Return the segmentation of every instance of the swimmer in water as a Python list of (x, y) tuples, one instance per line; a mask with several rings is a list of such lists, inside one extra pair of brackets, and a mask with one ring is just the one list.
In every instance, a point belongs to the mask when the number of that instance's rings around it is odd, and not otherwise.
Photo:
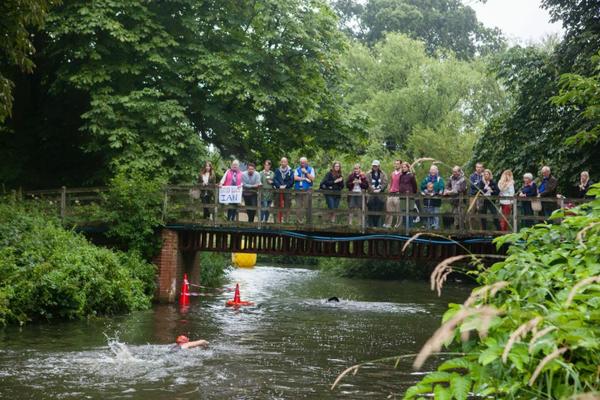
[(326, 301), (329, 302), (340, 302), (339, 298), (335, 296), (334, 296), (330, 298)]
[(194, 341), (190, 341), (188, 337), (183, 335), (181, 335), (176, 338), (176, 344), (172, 346), (171, 351), (174, 351), (182, 349), (188, 349), (196, 347), (200, 347), (207, 348), (209, 343), (208, 341), (202, 339)]

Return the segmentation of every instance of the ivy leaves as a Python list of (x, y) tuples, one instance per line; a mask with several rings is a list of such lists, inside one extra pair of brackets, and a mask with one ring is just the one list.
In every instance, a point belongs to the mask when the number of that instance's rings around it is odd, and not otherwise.
[[(480, 284), (488, 287), (502, 281), (509, 282), (493, 296), (476, 296), (472, 306), (476, 309), (492, 306), (503, 312), (488, 324), (487, 337), (475, 337), (465, 340), (464, 333), (477, 327), (478, 322), (470, 318), (456, 328), (450, 350), (465, 350), (466, 356), (444, 362), (405, 394), (405, 398), (412, 399), (431, 392), (436, 398), (463, 399), (465, 389), (469, 395), (520, 398), (544, 397), (564, 398), (588, 391), (599, 390), (596, 367), (600, 362), (600, 300), (600, 209), (600, 198), (571, 211), (569, 217), (558, 211), (553, 219), (566, 218), (560, 223), (541, 225), (498, 239), (497, 244), (512, 243), (507, 259), (482, 272), (478, 278)], [(467, 306), (454, 304), (443, 318), (447, 320)]]

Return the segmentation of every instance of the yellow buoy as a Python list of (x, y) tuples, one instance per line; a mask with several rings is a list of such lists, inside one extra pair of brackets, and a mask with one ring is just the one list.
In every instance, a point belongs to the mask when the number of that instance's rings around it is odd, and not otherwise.
[(253, 268), (256, 264), (257, 259), (257, 255), (252, 253), (232, 253), (232, 261), (233, 265), (242, 268)]

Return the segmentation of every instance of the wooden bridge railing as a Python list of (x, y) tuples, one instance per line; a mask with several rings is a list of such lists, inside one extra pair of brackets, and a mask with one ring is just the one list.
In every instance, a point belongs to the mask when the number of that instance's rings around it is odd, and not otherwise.
[[(307, 192), (291, 190), (265, 190), (243, 191), (247, 204), (235, 205), (219, 204), (217, 187), (171, 185), (164, 188), (162, 214), (165, 225), (250, 228), (349, 233), (390, 233), (409, 234), (426, 231), (448, 235), (473, 236), (495, 236), (544, 221), (553, 210), (582, 204), (583, 199), (462, 196), (447, 196), (425, 197), (419, 194), (405, 195), (362, 193), (314, 190)], [(101, 222), (102, 204), (105, 200), (104, 188), (63, 188), (56, 190), (29, 191), (24, 193), (25, 198), (38, 200), (67, 223), (81, 225), (87, 225)], [(502, 215), (500, 201), (512, 205), (510, 215)], [(534, 211), (535, 205), (542, 206), (542, 211)], [(386, 208), (388, 202), (392, 207)]]

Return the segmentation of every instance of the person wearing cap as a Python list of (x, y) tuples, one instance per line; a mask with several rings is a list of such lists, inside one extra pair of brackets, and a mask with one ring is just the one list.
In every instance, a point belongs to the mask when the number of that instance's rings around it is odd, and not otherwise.
[[(380, 213), (384, 210), (385, 203), (384, 199), (380, 194), (386, 190), (388, 183), (386, 173), (380, 169), (380, 160), (373, 160), (372, 165), (372, 169), (366, 174), (369, 185), (368, 190), (369, 194), (367, 202), (367, 209), (369, 212)], [(382, 215), (376, 215), (368, 215), (367, 219), (369, 227), (381, 227)]]
[(171, 351), (175, 351), (183, 349), (188, 349), (196, 347), (201, 347), (205, 348), (208, 347), (209, 342), (205, 340), (200, 339), (195, 341), (190, 341), (188, 337), (184, 335), (181, 335), (176, 338), (176, 343), (172, 346)]

